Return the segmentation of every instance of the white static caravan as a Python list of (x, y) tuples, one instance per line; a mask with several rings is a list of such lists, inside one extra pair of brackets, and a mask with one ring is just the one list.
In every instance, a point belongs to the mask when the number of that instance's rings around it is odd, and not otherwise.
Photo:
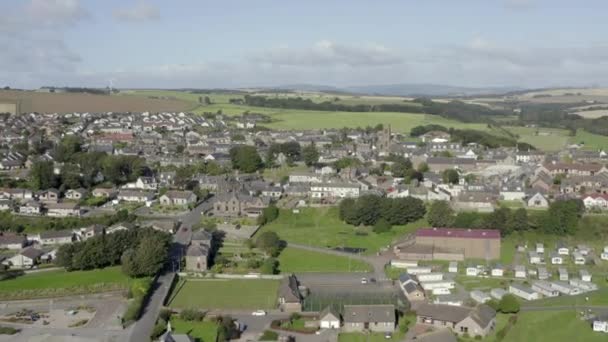
[(534, 251), (530, 251), (528, 254), (530, 264), (540, 264), (542, 261), (542, 259), (538, 252)]
[(550, 275), (550, 274), (546, 267), (538, 267), (538, 279), (541, 280), (545, 280), (549, 279)]
[(469, 276), (478, 276), (480, 272), (480, 270), (475, 266), (468, 266), (466, 269), (466, 275)]
[(414, 275), (425, 274), (431, 273), (432, 270), (431, 267), (421, 266), (418, 266), (414, 267), (408, 267), (407, 269), (407, 273)]
[(491, 275), (495, 277), (503, 277), (504, 275), (504, 267), (501, 265), (495, 265), (491, 270)]
[(426, 291), (430, 291), (437, 288), (441, 288), (454, 289), (455, 287), (455, 282), (451, 280), (441, 280), (439, 281), (420, 282), (420, 286)]
[(586, 261), (586, 259), (584, 255), (578, 252), (576, 252), (572, 253), (574, 264), (579, 265), (585, 265)]
[(470, 292), (470, 297), (476, 302), (482, 304), (487, 302), (491, 300), (492, 298), (489, 294), (478, 290), (475, 290)]
[(416, 261), (404, 260), (394, 259), (390, 261), (391, 268), (392, 267), (397, 268), (401, 268), (406, 269), (412, 267), (418, 267), (418, 262)]
[(559, 276), (559, 280), (562, 281), (568, 281), (569, 279), (569, 275), (567, 269), (564, 267), (559, 267), (558, 270)]
[(515, 273), (515, 278), (526, 278), (526, 270), (525, 266), (521, 265), (518, 265), (514, 267)]
[(451, 290), (448, 288), (435, 288), (431, 291), (433, 295), (447, 295), (451, 294)]
[(539, 293), (533, 290), (532, 289), (532, 288), (517, 284), (511, 284), (509, 287), (509, 293), (529, 301), (532, 300), (536, 300), (540, 298), (540, 297)]
[(544, 244), (542, 243), (537, 243), (536, 246), (536, 253), (543, 254), (545, 251)]
[(534, 281), (532, 285), (532, 289), (546, 297), (555, 297), (559, 296), (559, 291), (555, 290), (557, 289), (552, 288), (550, 283), (545, 281)]
[(592, 280), (592, 276), (587, 270), (583, 269), (582, 268), (579, 272), (579, 276), (580, 275), (582, 281), (587, 282), (591, 282)]
[(443, 273), (421, 273), (423, 274), (419, 274), (416, 276), (419, 282), (442, 281), (444, 276)]
[(577, 295), (582, 293), (582, 291), (577, 287), (571, 285), (567, 283), (560, 281), (554, 281), (550, 283), (552, 288), (556, 290), (565, 295)]
[(490, 291), (490, 296), (495, 299), (498, 300), (502, 299), (502, 297), (508, 293), (507, 291), (501, 288), (495, 288)]
[(452, 261), (449, 263), (448, 272), (451, 273), (457, 273), (458, 271), (458, 263), (456, 261)]

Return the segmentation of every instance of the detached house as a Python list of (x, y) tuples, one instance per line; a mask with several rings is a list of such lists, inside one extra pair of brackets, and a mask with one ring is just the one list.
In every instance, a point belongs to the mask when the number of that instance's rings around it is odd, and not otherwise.
[(278, 302), (280, 310), (286, 312), (302, 312), (302, 303), (303, 297), (299, 289), (299, 283), (295, 275), (292, 274), (287, 277), (283, 279), (280, 285), (279, 289)]
[(395, 329), (396, 320), (395, 309), (394, 305), (344, 305), (343, 322), (344, 320), (343, 330), (347, 332), (359, 332), (368, 331), (386, 333), (392, 333)]
[(37, 241), (42, 245), (58, 245), (72, 243), (74, 240), (75, 235), (73, 231), (69, 230), (62, 230), (58, 231), (44, 231), (37, 235), (33, 235), (31, 238), (32, 240)]
[(226, 193), (215, 196), (215, 201), (213, 205), (213, 212), (214, 216), (223, 217), (232, 217), (245, 216), (256, 217), (260, 215), (263, 209), (267, 207), (270, 203), (268, 199), (259, 197), (254, 197), (246, 194), (236, 193)]
[(70, 189), (66, 191), (65, 196), (67, 199), (76, 200), (80, 200), (86, 197), (87, 193), (87, 190), (83, 188), (78, 188), (80, 189)]
[(45, 253), (40, 250), (30, 247), (28, 248), (24, 249), (19, 253), (3, 261), (3, 264), (11, 268), (30, 268), (38, 264), (42, 255)]
[(58, 217), (81, 216), (81, 210), (79, 205), (75, 203), (62, 202), (60, 203), (48, 203), (45, 205), (47, 209), (47, 215), (49, 216)]
[(15, 250), (23, 248), (26, 245), (27, 241), (26, 237), (22, 235), (2, 234), (0, 234), (0, 249), (8, 249)]
[(458, 335), (468, 334), (470, 336), (485, 336), (493, 330), (496, 324), (496, 311), (487, 305), (481, 304), (474, 308), (470, 308), (458, 306), (434, 304), (422, 304), (416, 311), (418, 324), (427, 325), (439, 328), (448, 328)]

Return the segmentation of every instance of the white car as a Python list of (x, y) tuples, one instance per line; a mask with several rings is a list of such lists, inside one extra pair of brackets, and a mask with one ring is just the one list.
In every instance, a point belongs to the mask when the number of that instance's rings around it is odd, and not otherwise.
[(253, 312), (252, 311), (252, 316), (265, 316), (266, 314), (267, 313), (263, 310), (257, 310)]
[(367, 284), (368, 280), (367, 282), (367, 277), (366, 279), (365, 277), (361, 279), (361, 284)]

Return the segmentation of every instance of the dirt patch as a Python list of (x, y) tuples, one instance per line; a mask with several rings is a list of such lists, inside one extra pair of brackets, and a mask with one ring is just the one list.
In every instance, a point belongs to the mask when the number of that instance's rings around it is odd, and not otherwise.
[(20, 113), (27, 113), (31, 112), (48, 113), (99, 112), (142, 112), (146, 111), (153, 112), (169, 112), (186, 111), (192, 109), (193, 104), (186, 101), (175, 99), (158, 99), (136, 96), (98, 95), (78, 93), (42, 93), (30, 91), (0, 91), (0, 103), (5, 103), (10, 104), (17, 103)]

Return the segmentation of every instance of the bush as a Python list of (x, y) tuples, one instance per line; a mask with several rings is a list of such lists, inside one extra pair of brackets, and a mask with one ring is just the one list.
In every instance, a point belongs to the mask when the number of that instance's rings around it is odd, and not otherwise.
[(163, 320), (166, 322), (168, 322), (170, 319), (173, 313), (170, 309), (162, 309), (159, 314), (159, 319)]
[(13, 335), (21, 331), (18, 329), (12, 327), (0, 326), (0, 334), (7, 335)]
[(505, 313), (515, 313), (519, 312), (520, 308), (520, 304), (516, 297), (510, 294), (506, 294), (508, 295), (503, 296), (501, 300), (499, 302), (499, 308), (500, 312)]
[(270, 330), (265, 330), (262, 335), (259, 339), (259, 341), (277, 341), (278, 339), (278, 333), (275, 332)]
[(123, 324), (127, 325), (138, 320), (142, 312), (143, 306), (145, 301), (149, 294), (151, 287), (152, 282), (150, 279), (145, 281), (135, 281), (129, 290), (129, 298), (132, 298), (122, 318)]
[(203, 321), (205, 317), (206, 313), (205, 312), (194, 309), (185, 309), (180, 312), (180, 318), (186, 321)]
[(166, 331), (167, 327), (167, 321), (163, 320), (164, 319), (159, 318), (155, 325), (151, 334), (151, 338), (152, 340), (156, 340)]

